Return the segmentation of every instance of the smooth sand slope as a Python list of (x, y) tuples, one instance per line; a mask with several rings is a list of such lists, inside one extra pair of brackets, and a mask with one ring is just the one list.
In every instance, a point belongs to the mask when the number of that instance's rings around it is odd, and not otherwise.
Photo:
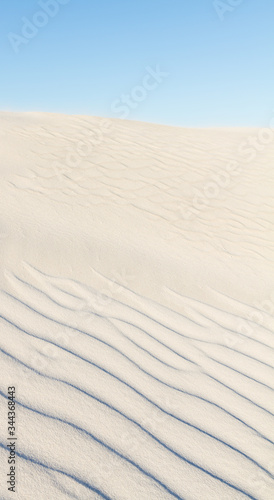
[[(251, 129), (186, 129), (118, 120), (34, 113), (0, 113), (0, 463), (0, 498), (24, 500), (94, 499), (131, 500), (236, 500), (244, 499), (269, 500), (274, 497), (274, 392), (273, 361), (274, 357), (273, 188), (274, 132)], [(8, 492), (8, 392), (9, 385), (16, 387), (16, 493)]]

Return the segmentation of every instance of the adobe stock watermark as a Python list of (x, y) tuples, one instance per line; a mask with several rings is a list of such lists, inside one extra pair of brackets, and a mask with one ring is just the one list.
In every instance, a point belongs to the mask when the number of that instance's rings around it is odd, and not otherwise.
[(125, 119), (129, 116), (131, 111), (137, 108), (141, 102), (147, 99), (148, 94), (157, 88), (169, 75), (169, 73), (160, 70), (160, 68), (158, 64), (155, 69), (149, 66), (145, 68), (147, 72), (143, 78), (141, 84), (134, 86), (129, 94), (122, 94), (119, 99), (117, 99), (112, 103), (111, 108), (112, 112), (119, 115), (119, 119)]
[[(179, 404), (175, 401), (174, 397), (166, 395), (163, 399), (163, 405), (156, 411), (154, 409), (133, 421), (133, 427), (128, 428), (123, 431), (119, 431), (120, 441), (123, 450), (127, 450), (129, 460), (133, 458), (148, 446), (150, 446), (151, 440), (153, 444), (157, 441), (157, 445), (165, 446), (165, 443), (159, 443), (157, 436), (159, 429), (166, 427), (168, 417), (171, 416), (177, 419), (176, 414), (178, 409), (180, 409)], [(119, 469), (121, 466), (121, 460), (118, 454), (111, 456), (111, 460), (104, 460), (100, 466), (101, 477), (115, 478), (119, 473)]]
[(273, 316), (274, 312), (274, 292), (272, 292), (268, 298), (261, 301), (256, 301), (255, 307), (254, 307), (248, 312), (246, 316), (237, 327), (235, 334), (228, 332), (225, 333), (225, 342), (228, 347), (232, 348), (236, 346), (245, 342), (245, 337), (252, 339), (257, 326), (264, 327), (266, 323), (267, 316)]
[(31, 19), (24, 17), (21, 18), (22, 23), (21, 33), (8, 32), (8, 38), (10, 43), (15, 53), (19, 53), (19, 48), (23, 45), (27, 45), (32, 39), (36, 37), (40, 29), (46, 26), (52, 18), (56, 17), (60, 10), (60, 7), (68, 4), (72, 0), (39, 0), (38, 3), (40, 9), (35, 12)]
[(254, 479), (254, 483), (256, 488), (257, 488), (261, 495), (262, 495), (266, 498), (270, 498), (273, 493), (273, 489), (274, 481), (273, 483), (274, 467), (274, 459), (272, 459), (269, 465), (269, 469), (270, 473), (271, 474), (267, 475), (260, 469), (259, 468), (257, 474)]
[(83, 319), (86, 325), (91, 324), (96, 318), (95, 313), (103, 317), (108, 316), (108, 307), (117, 300), (120, 300), (125, 293), (127, 288), (130, 288), (131, 282), (135, 280), (135, 276), (127, 271), (124, 267), (119, 271), (115, 271), (112, 277), (104, 279), (104, 286), (99, 289), (94, 293), (84, 291), (83, 295), (78, 298), (81, 300), (80, 306), (75, 309), (76, 313), (80, 313), (81, 319)]
[(28, 169), (28, 176), (14, 175), (11, 184), (17, 188), (22, 189), (29, 189), (59, 203), (66, 203), (73, 198), (75, 204), (86, 207), (90, 205), (89, 194), (89, 188), (92, 187), (92, 155), (101, 150), (108, 138), (112, 133), (112, 124), (111, 120), (102, 118), (94, 123), (84, 121), (76, 121), (80, 127), (74, 137), (64, 137), (67, 142), (67, 146), (62, 148), (62, 154), (56, 159), (45, 158), (44, 164), (38, 165), (33, 169)]
[(244, 0), (213, 0), (213, 5), (219, 19), (222, 21), (225, 19), (225, 14), (230, 13), (234, 12), (236, 8), (242, 4)]
[(107, 137), (110, 136), (112, 124), (110, 120), (102, 118), (97, 126), (92, 129), (88, 128), (82, 127), (79, 137), (76, 137), (71, 147), (67, 149), (65, 161), (54, 160), (53, 165), (53, 169), (56, 177), (57, 177), (61, 180), (70, 180), (70, 175), (73, 169), (82, 167), (84, 161), (89, 159), (90, 155), (99, 147), (102, 146)]
[(226, 164), (220, 167), (218, 171), (210, 176), (201, 189), (194, 188), (191, 206), (187, 208), (184, 205), (178, 208), (179, 215), (186, 220), (193, 220), (200, 212), (209, 208), (212, 201), (218, 199), (222, 191), (226, 190), (233, 185), (233, 180), (244, 171), (244, 165), (249, 164), (255, 160), (259, 154), (263, 153), (269, 146), (274, 144), (274, 109), (270, 120), (268, 128), (263, 128), (259, 129), (256, 135), (250, 135), (238, 145), (237, 160), (227, 159)]
[(198, 215), (200, 211), (209, 208), (211, 201), (218, 198), (222, 189), (228, 188), (231, 184), (233, 177), (237, 176), (241, 173), (242, 169), (241, 165), (237, 161), (233, 160), (228, 160), (224, 168), (220, 168), (218, 172), (214, 174), (212, 174), (208, 181), (204, 185), (202, 190), (195, 188), (193, 189), (194, 193), (192, 201), (192, 205), (189, 209), (185, 210), (185, 207), (179, 210), (182, 216), (186, 221)]

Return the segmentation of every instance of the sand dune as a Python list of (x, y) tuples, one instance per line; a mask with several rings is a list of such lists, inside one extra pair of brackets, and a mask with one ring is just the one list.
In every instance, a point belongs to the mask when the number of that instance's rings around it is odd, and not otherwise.
[[(1, 280), (0, 323), (0, 422), (0, 496), (4, 499), (82, 499), (143, 500), (176, 499), (197, 500), (272, 499), (274, 494), (274, 398), (273, 356), (274, 352), (273, 213), (273, 141), (263, 141), (265, 134), (256, 129), (186, 129), (119, 120), (35, 113), (0, 113), (0, 215)], [(16, 493), (9, 492), (7, 484), (8, 462), (8, 386), (16, 387)]]

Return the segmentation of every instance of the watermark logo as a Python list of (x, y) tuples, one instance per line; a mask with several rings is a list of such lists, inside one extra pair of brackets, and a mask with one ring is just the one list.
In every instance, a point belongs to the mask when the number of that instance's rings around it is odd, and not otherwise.
[(15, 53), (18, 53), (21, 46), (29, 43), (31, 39), (36, 37), (40, 29), (44, 27), (49, 23), (50, 19), (54, 18), (58, 14), (60, 10), (60, 6), (68, 4), (71, 0), (39, 0), (38, 4), (41, 9), (35, 12), (31, 19), (24, 17), (21, 18), (22, 26), (20, 34), (12, 32), (9, 32), (8, 37), (10, 43)]
[(214, 0), (213, 3), (214, 8), (220, 20), (222, 21), (225, 19), (225, 15), (232, 12), (239, 6), (243, 3), (244, 0)]
[(274, 117), (273, 112), (269, 122), (269, 126), (264, 128), (259, 129), (255, 135), (250, 135), (238, 145), (237, 160), (231, 159), (226, 159), (226, 164), (219, 167), (217, 172), (211, 175), (204, 184), (201, 189), (194, 188), (190, 207), (186, 209), (184, 205), (180, 206), (177, 211), (184, 220), (193, 220), (200, 212), (210, 208), (213, 200), (219, 199), (221, 193), (233, 186), (235, 177), (238, 176), (244, 172), (244, 166), (249, 164), (255, 160), (259, 154), (263, 154), (274, 141)]
[(111, 110), (116, 114), (119, 114), (119, 118), (126, 119), (130, 114), (131, 110), (136, 109), (141, 102), (145, 101), (149, 93), (157, 88), (169, 75), (169, 73), (165, 72), (160, 69), (158, 64), (154, 70), (151, 66), (145, 68), (147, 72), (143, 78), (141, 84), (134, 86), (129, 94), (122, 94), (119, 99), (114, 100), (111, 106)]

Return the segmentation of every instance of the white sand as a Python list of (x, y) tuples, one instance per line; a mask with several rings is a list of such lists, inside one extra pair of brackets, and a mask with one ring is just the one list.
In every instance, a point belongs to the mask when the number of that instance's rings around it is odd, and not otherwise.
[[(186, 129), (117, 120), (36, 113), (0, 113), (0, 286), (0, 385), (0, 495), (1, 499), (36, 500), (66, 499), (159, 500), (172, 498), (194, 500), (272, 499), (274, 495), (273, 355), (274, 351), (273, 166), (274, 141), (262, 143), (262, 132), (254, 129)], [(7, 491), (7, 386), (16, 386), (16, 494)], [(256, 146), (247, 146), (248, 137), (256, 138)]]

